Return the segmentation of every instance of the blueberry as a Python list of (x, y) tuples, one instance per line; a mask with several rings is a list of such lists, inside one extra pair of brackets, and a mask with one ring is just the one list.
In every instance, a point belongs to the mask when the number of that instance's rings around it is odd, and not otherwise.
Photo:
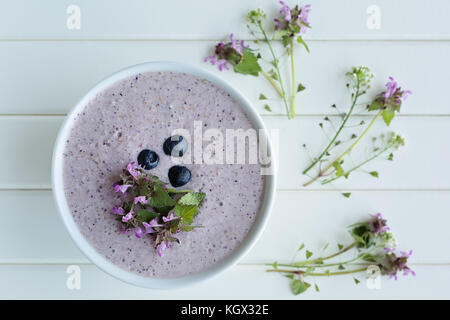
[(186, 184), (190, 181), (191, 177), (191, 173), (189, 169), (183, 166), (181, 166), (175, 165), (170, 168), (168, 174), (169, 180), (172, 186), (174, 187), (178, 187), (182, 186)]
[(163, 145), (163, 150), (166, 155), (177, 157), (182, 157), (186, 151), (188, 146), (187, 141), (183, 136), (178, 135), (174, 135), (166, 139)]
[(159, 161), (159, 157), (157, 153), (153, 151), (148, 149), (143, 149), (139, 154), (137, 159), (140, 166), (145, 169), (148, 170), (155, 168), (158, 165)]

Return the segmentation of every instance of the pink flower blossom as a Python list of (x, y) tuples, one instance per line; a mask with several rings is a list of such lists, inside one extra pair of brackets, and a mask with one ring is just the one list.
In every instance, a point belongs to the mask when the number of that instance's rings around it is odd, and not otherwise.
[(207, 56), (204, 60), (204, 62), (210, 62), (214, 67), (216, 64), (221, 72), (224, 69), (229, 69), (229, 64), (234, 65), (239, 64), (244, 53), (244, 49), (249, 48), (245, 44), (243, 40), (235, 40), (232, 32), (229, 37), (231, 42), (226, 43), (220, 42), (216, 45), (215, 54), (211, 56)]
[(140, 170), (139, 172), (140, 167), (133, 161), (127, 165), (127, 169), (130, 174), (131, 174), (136, 180), (141, 173)]
[(122, 217), (122, 221), (125, 222), (127, 222), (133, 218), (133, 215), (134, 211), (132, 210), (130, 210), (130, 212), (126, 214), (126, 215)]
[(143, 222), (143, 225), (145, 229), (145, 234), (153, 233), (156, 231), (154, 230), (153, 230), (152, 226), (149, 224), (145, 222)]
[(131, 187), (131, 185), (123, 185), (113, 184), (113, 186), (115, 190), (116, 193), (120, 191), (123, 195), (127, 190), (127, 189)]
[(142, 236), (144, 232), (143, 232), (141, 227), (138, 227), (137, 229), (136, 227), (135, 236), (140, 239), (141, 237), (142, 239)]
[(291, 19), (291, 9), (286, 5), (287, 4), (283, 1), (278, 2), (282, 5), (282, 8), (280, 10), (280, 15), (281, 13), (284, 17), (285, 22), (286, 21), (290, 21)]
[(163, 225), (158, 223), (158, 219), (156, 218), (152, 219), (149, 223), (149, 226), (154, 227), (162, 227)]
[(300, 27), (300, 33), (305, 34), (308, 28), (305, 24), (309, 26), (310, 23), (309, 22), (308, 18), (309, 14), (311, 11), (311, 6), (310, 4), (303, 6), (300, 13), (298, 17), (298, 24)]
[(114, 214), (119, 215), (124, 215), (125, 213), (123, 208), (121, 207), (113, 207), (113, 209), (112, 209)]
[(171, 247), (170, 242), (166, 241), (164, 241), (160, 243), (157, 247), (157, 251), (159, 256), (161, 257), (162, 255), (162, 251), (163, 251), (170, 248)]
[(137, 196), (139, 197), (135, 197), (134, 200), (134, 204), (140, 203), (143, 204), (148, 204), (148, 201), (145, 196)]
[(174, 211), (171, 211), (171, 212), (167, 217), (163, 216), (162, 218), (163, 222), (168, 222), (179, 218), (175, 216)]
[(383, 99), (384, 97), (384, 102), (386, 103), (390, 102), (396, 104), (401, 104), (402, 100), (406, 99), (408, 95), (412, 94), (412, 90), (408, 90), (402, 91), (401, 87), (398, 86), (398, 84), (392, 76), (391, 77), (390, 75), (389, 80), (386, 84), (386, 90), (382, 95)]

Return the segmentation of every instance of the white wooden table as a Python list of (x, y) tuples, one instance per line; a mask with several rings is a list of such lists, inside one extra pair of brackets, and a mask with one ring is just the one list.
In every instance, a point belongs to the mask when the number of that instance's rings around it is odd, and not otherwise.
[[(63, 226), (53, 203), (50, 186), (50, 163), (55, 135), (66, 113), (83, 94), (98, 81), (118, 69), (141, 62), (157, 60), (176, 60), (212, 69), (203, 63), (202, 58), (211, 52), (213, 45), (233, 31), (238, 38), (248, 39), (242, 19), (255, 1), (170, 0), (166, 1), (145, 0), (125, 1), (98, 0), (48, 1), (2, 0), (0, 14), (0, 169), (0, 298), (109, 298), (166, 299), (215, 298), (232, 299), (419, 298), (450, 298), (450, 231), (450, 153), (447, 142), (450, 132), (450, 114), (448, 92), (450, 81), (450, 2), (446, 0), (419, 1), (407, 0), (373, 0), (309, 1), (313, 6), (311, 21), (313, 29), (307, 36), (311, 50), (310, 56), (297, 49), (297, 77), (309, 88), (298, 100), (297, 117), (289, 122), (283, 115), (281, 106), (270, 115), (257, 100), (259, 92), (270, 90), (263, 81), (226, 72), (220, 74), (241, 89), (255, 104), (268, 127), (281, 129), (280, 166), (277, 197), (271, 219), (261, 239), (241, 263), (213, 280), (189, 288), (171, 291), (157, 291), (138, 288), (123, 283), (105, 274), (90, 263), (76, 247)], [(343, 109), (347, 100), (343, 75), (352, 65), (368, 65), (376, 75), (374, 86), (377, 91), (382, 89), (389, 75), (395, 76), (403, 86), (414, 91), (391, 126), (406, 137), (407, 143), (393, 163), (385, 161), (373, 165), (380, 173), (380, 180), (359, 173), (329, 189), (315, 185), (307, 189), (301, 187), (306, 178), (300, 175), (308, 160), (301, 147), (305, 141), (316, 153), (326, 142), (317, 124), (330, 110), (329, 106), (337, 101)], [(350, 276), (318, 280), (322, 292), (310, 291), (298, 297), (293, 297), (283, 276), (265, 273), (261, 262), (290, 261), (299, 244), (303, 241), (314, 250), (328, 241), (350, 241), (344, 230), (345, 226), (379, 211), (388, 219), (401, 247), (415, 250), (410, 263), (418, 277), (402, 277), (397, 281), (383, 279), (380, 290), (370, 290), (362, 283), (356, 287)], [(79, 265), (82, 273), (81, 290), (69, 290), (66, 286), (68, 265)], [(72, 3), (81, 8), (81, 28), (69, 30), (66, 25), (67, 8)], [(381, 29), (367, 28), (367, 7), (377, 5), (381, 14)], [(276, 12), (278, 5), (275, 0), (257, 1), (268, 12)], [(351, 199), (343, 198), (336, 188), (352, 192)], [(381, 122), (375, 131), (384, 129)]]

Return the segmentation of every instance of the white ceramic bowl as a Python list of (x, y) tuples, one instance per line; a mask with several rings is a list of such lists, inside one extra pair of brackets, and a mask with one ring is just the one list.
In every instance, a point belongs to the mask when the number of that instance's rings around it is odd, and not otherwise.
[[(104, 271), (115, 277), (128, 283), (147, 288), (168, 289), (192, 284), (212, 277), (231, 267), (250, 250), (261, 234), (269, 217), (275, 193), (276, 179), (275, 175), (266, 176), (265, 183), (265, 191), (260, 210), (254, 224), (246, 237), (237, 249), (231, 254), (213, 266), (198, 273), (177, 278), (157, 278), (143, 277), (120, 268), (112, 263), (96, 251), (80, 232), (72, 216), (65, 197), (63, 175), (63, 153), (66, 141), (73, 123), (74, 116), (84, 108), (91, 99), (114, 83), (120, 80), (136, 74), (155, 71), (163, 71), (182, 72), (204, 78), (230, 94), (242, 108), (255, 128), (264, 130), (264, 134), (268, 134), (260, 117), (248, 101), (240, 92), (225, 81), (217, 76), (200, 68), (176, 62), (150, 62), (128, 67), (111, 75), (96, 85), (75, 105), (66, 118), (58, 134), (54, 149), (52, 164), (52, 188), (57, 207), (62, 219), (72, 238), (84, 254), (95, 264)], [(268, 147), (270, 153), (272, 149), (269, 140)], [(272, 155), (272, 161), (276, 158)]]

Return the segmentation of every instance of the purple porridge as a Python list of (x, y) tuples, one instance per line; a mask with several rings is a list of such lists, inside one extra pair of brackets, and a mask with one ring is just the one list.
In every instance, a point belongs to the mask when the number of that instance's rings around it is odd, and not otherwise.
[(178, 128), (188, 129), (193, 137), (194, 121), (202, 121), (203, 129), (214, 128), (221, 130), (239, 128), (246, 130), (254, 127), (245, 114), (230, 95), (207, 80), (183, 73), (163, 72), (153, 72), (140, 74), (121, 80), (100, 93), (85, 106), (84, 110), (77, 114), (64, 150), (64, 186), (67, 201), (74, 219), (80, 231), (97, 251), (114, 264), (126, 270), (143, 276), (160, 278), (177, 277), (199, 272), (212, 266), (229, 255), (239, 246), (253, 225), (261, 204), (264, 188), (264, 180), (260, 164), (184, 164), (192, 173), (191, 181), (182, 187), (204, 192), (206, 196), (194, 223), (203, 226), (190, 232), (182, 232), (178, 237), (182, 242), (165, 251), (162, 257), (158, 256), (151, 237), (136, 238), (133, 233), (121, 234), (120, 223), (112, 213), (112, 207), (118, 203), (120, 195), (116, 194), (111, 186), (117, 180), (125, 166), (136, 158), (143, 149), (151, 149), (159, 154), (159, 164), (148, 172), (168, 182), (168, 171), (174, 164), (173, 160), (163, 152), (163, 142)]

